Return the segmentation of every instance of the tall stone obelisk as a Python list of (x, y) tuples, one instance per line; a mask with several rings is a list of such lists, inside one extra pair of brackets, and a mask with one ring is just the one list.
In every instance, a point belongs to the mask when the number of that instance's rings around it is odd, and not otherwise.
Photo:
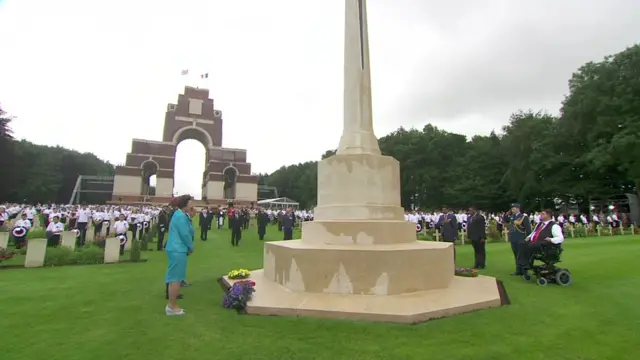
[(486, 277), (472, 278), (454, 278), (453, 244), (416, 240), (415, 225), (404, 220), (404, 211), (400, 204), (400, 180), (399, 163), (391, 157), (381, 155), (373, 130), (366, 8), (366, 0), (346, 0), (345, 18), (344, 125), (337, 154), (318, 163), (318, 195), (314, 221), (302, 223), (302, 240), (268, 242), (264, 243), (264, 269), (252, 272), (251, 279), (256, 282), (256, 293), (245, 309), (251, 314), (312, 316), (409, 323), (500, 305), (500, 298), (495, 279)]
[(344, 106), (343, 131), (337, 153), (342, 154), (381, 154), (373, 129), (371, 83), (370, 70), (366, 0), (346, 1), (344, 56)]

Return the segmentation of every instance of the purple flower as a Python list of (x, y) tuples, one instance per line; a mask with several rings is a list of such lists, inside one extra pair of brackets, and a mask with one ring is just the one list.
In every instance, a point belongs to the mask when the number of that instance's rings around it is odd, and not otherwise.
[(223, 307), (228, 308), (242, 309), (246, 306), (247, 302), (251, 300), (252, 295), (255, 290), (251, 283), (243, 282), (245, 283), (239, 282), (233, 285), (226, 293), (223, 298)]

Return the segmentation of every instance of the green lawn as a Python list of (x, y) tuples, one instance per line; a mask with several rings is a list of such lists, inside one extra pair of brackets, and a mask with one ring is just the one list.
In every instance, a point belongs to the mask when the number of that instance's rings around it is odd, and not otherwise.
[[(640, 277), (634, 264), (640, 251), (640, 237), (622, 236), (568, 240), (565, 246), (564, 263), (574, 274), (574, 284), (569, 287), (548, 286), (543, 288), (508, 275), (513, 270), (510, 247), (505, 243), (489, 244), (487, 273), (504, 280), (513, 305), (434, 321), (414, 326), (299, 318), (242, 316), (221, 307), (222, 292), (215, 279), (234, 268), (261, 268), (262, 248), (253, 228), (243, 234), (243, 240), (239, 249), (230, 247), (228, 231), (211, 231), (208, 242), (197, 241), (195, 253), (190, 257), (188, 277), (193, 286), (184, 290), (185, 298), (181, 303), (187, 310), (186, 317), (166, 317), (163, 280), (166, 263), (164, 255), (158, 252), (144, 253), (149, 262), (133, 264), (79, 266), (39, 269), (0, 270), (0, 304), (4, 305), (0, 323), (1, 344), (0, 360), (103, 359), (107, 360), (266, 359), (349, 359), (441, 359), (454, 360), (505, 359), (570, 359), (619, 360), (640, 358)], [(458, 251), (459, 266), (471, 265), (471, 246), (461, 246)], [(268, 240), (280, 239), (281, 235), (274, 226), (268, 229)]]

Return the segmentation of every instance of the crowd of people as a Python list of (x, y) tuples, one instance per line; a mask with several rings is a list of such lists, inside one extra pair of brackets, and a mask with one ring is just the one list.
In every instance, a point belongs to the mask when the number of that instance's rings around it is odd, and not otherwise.
[[(600, 212), (598, 213), (594, 212), (590, 214), (573, 212), (558, 213), (557, 215), (552, 215), (552, 219), (565, 229), (569, 226), (575, 226), (580, 225), (593, 227), (604, 226), (609, 226), (615, 228), (630, 224), (629, 216), (614, 209), (608, 213)], [(441, 212), (407, 211), (405, 214), (405, 220), (418, 224), (417, 228), (424, 229), (433, 229), (437, 228), (438, 221), (442, 216), (445, 210), (454, 215), (459, 232), (465, 228), (470, 212), (469, 210), (462, 210), (454, 212), (444, 208)], [(486, 218), (488, 227), (490, 220), (496, 223), (499, 231), (503, 231), (506, 217), (508, 216), (509, 211), (497, 213), (479, 212)], [(524, 213), (534, 225), (542, 221), (543, 211)]]
[(543, 252), (546, 246), (559, 246), (563, 242), (566, 229), (578, 226), (595, 229), (601, 226), (616, 228), (629, 225), (630, 221), (628, 214), (619, 212), (614, 208), (608, 213), (561, 213), (555, 214), (551, 209), (547, 209), (529, 214), (522, 212), (519, 204), (514, 203), (508, 211), (500, 213), (483, 213), (472, 207), (466, 210), (455, 212), (445, 207), (439, 212), (407, 211), (405, 215), (405, 220), (416, 224), (416, 230), (418, 234), (428, 228), (439, 231), (443, 241), (455, 243), (459, 236), (460, 232), (466, 232), (467, 236), (474, 248), (474, 269), (482, 269), (486, 268), (486, 248), (487, 230), (492, 222), (496, 224), (496, 229), (500, 234), (505, 230), (508, 234), (508, 240), (511, 245), (515, 263), (515, 270), (511, 275), (525, 275), (528, 269), (532, 268), (533, 255)]
[[(85, 245), (88, 231), (92, 231), (95, 239), (103, 231), (124, 238), (123, 244), (129, 240), (127, 233), (130, 232), (134, 240), (150, 229), (152, 223), (157, 229), (158, 237), (157, 250), (163, 250), (170, 216), (176, 204), (168, 204), (164, 206), (94, 205), (28, 204), (2, 204), (0, 208), (0, 227), (20, 228), (16, 233), (17, 247), (23, 246), (28, 233), (34, 227), (36, 217), (41, 216), (44, 222), (42, 226), (46, 231), (49, 246), (57, 246), (60, 240), (60, 234), (66, 230), (76, 230), (78, 237), (78, 245)], [(292, 240), (293, 230), (297, 223), (313, 220), (313, 213), (309, 211), (286, 209), (277, 210), (257, 208), (226, 206), (228, 207), (208, 207), (198, 211), (194, 208), (188, 211), (191, 217), (199, 213), (200, 239), (206, 241), (209, 229), (222, 229), (225, 225), (231, 230), (232, 236), (231, 242), (233, 246), (239, 246), (243, 230), (247, 230), (252, 219), (256, 218), (259, 239), (263, 241), (266, 234), (267, 225), (272, 224), (277, 226), (279, 231), (283, 232), (283, 240)]]

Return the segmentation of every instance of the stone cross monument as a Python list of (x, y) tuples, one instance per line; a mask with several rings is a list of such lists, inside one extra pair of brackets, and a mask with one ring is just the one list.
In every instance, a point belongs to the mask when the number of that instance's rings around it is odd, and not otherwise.
[[(502, 305), (496, 279), (488, 277), (466, 278), (454, 277), (454, 256), (452, 243), (416, 241), (415, 225), (404, 220), (404, 210), (400, 204), (400, 180), (399, 163), (391, 157), (381, 155), (373, 130), (366, 8), (366, 0), (345, 0), (345, 43), (344, 126), (337, 154), (318, 163), (318, 198), (314, 221), (302, 223), (302, 239), (264, 243), (264, 269), (253, 271), (251, 277), (256, 283), (256, 292), (246, 308), (249, 314), (311, 316), (408, 323), (412, 323), (474, 310)], [(234, 280), (224, 279), (229, 285)]]
[(352, 29), (345, 31), (344, 68), (344, 106), (343, 131), (337, 153), (342, 154), (380, 154), (378, 142), (373, 131), (371, 84), (369, 60), (369, 51), (367, 27), (366, 0), (347, 1), (346, 6), (345, 29)]

